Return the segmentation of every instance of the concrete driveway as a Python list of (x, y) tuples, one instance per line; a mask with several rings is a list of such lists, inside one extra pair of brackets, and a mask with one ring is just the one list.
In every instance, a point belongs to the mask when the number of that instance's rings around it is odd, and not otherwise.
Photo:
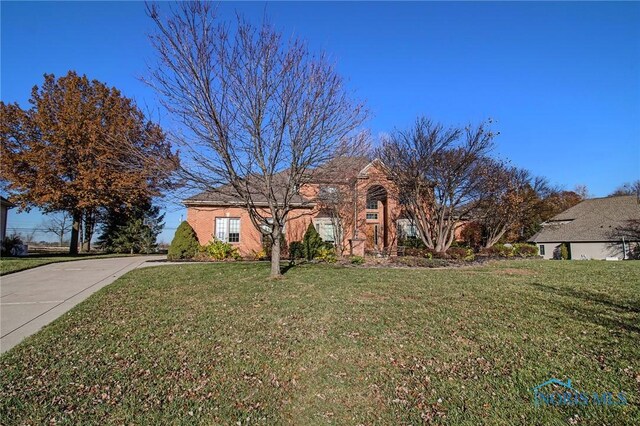
[(162, 260), (166, 256), (141, 256), (72, 261), (51, 264), (0, 277), (0, 352), (5, 352), (52, 321), (60, 316), (101, 288), (113, 282), (119, 277), (149, 261)]

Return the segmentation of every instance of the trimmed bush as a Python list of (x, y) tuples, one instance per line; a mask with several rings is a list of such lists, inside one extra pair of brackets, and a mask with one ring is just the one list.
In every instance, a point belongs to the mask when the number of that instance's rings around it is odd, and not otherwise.
[(195, 232), (191, 226), (187, 221), (183, 221), (177, 229), (168, 251), (167, 259), (172, 260), (193, 259), (198, 252), (200, 247)]
[(350, 263), (354, 265), (361, 265), (365, 263), (365, 257), (355, 255), (350, 257)]
[(313, 260), (316, 256), (320, 248), (324, 246), (324, 243), (321, 238), (314, 226), (313, 223), (310, 223), (304, 235), (303, 240), (303, 255), (308, 261)]
[(200, 248), (200, 252), (204, 254), (211, 259), (219, 261), (225, 260), (229, 259), (240, 260), (241, 258), (238, 248), (229, 243), (224, 242), (216, 239), (214, 239), (204, 246)]
[(514, 255), (525, 258), (538, 256), (538, 247), (535, 245), (523, 243), (515, 243), (514, 246)]
[(414, 257), (419, 257), (424, 258), (431, 259), (435, 257), (434, 254), (437, 253), (430, 249), (426, 248), (406, 248), (405, 253), (404, 251), (405, 256)]
[(446, 253), (453, 259), (469, 261), (473, 261), (475, 257), (473, 250), (469, 248), (461, 247), (450, 247)]
[(489, 248), (482, 249), (482, 253), (490, 256), (509, 257), (514, 256), (514, 248), (504, 244), (498, 243)]
[(252, 256), (254, 260), (265, 260), (269, 259), (269, 258), (265, 249), (263, 248), (258, 251), (253, 251), (253, 252)]
[(424, 267), (429, 268), (444, 267), (448, 265), (448, 261), (441, 259), (433, 259), (429, 258), (408, 256), (402, 257), (397, 257), (394, 261), (398, 264), (405, 266), (414, 267)]
[(305, 256), (304, 247), (303, 242), (299, 241), (294, 241), (289, 244), (289, 256), (290, 260), (294, 260), (304, 258)]
[(326, 248), (328, 247), (324, 246), (320, 248), (319, 248), (317, 252), (316, 253), (316, 259), (322, 261), (329, 263), (335, 263), (337, 260), (336, 254), (334, 249)]
[(414, 237), (408, 237), (399, 241), (399, 246), (403, 246), (407, 248), (418, 249), (424, 249), (426, 248), (423, 242), (420, 238)]

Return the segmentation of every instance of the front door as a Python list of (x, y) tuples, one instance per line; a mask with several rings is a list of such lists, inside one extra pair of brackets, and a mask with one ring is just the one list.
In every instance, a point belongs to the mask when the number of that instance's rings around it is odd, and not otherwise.
[(382, 251), (384, 247), (382, 229), (380, 224), (366, 224), (366, 240), (367, 238), (366, 246), (366, 250), (377, 251)]

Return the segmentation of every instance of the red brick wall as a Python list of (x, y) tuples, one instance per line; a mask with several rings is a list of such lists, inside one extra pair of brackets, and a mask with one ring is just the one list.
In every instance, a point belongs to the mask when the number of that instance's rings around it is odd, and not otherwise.
[[(194, 207), (192, 206), (187, 208), (187, 220), (196, 233), (200, 244), (204, 245), (212, 240), (215, 230), (215, 219), (219, 217), (240, 218), (240, 243), (230, 243), (237, 246), (242, 256), (250, 256), (262, 249), (261, 234), (251, 221), (248, 213), (245, 209), (238, 207)], [(310, 210), (295, 209), (290, 215), (290, 220), (288, 220), (285, 228), (287, 241), (300, 241), (313, 217)]]
[[(197, 234), (200, 244), (206, 244), (213, 238), (216, 217), (235, 217), (240, 218), (240, 243), (231, 243), (237, 246), (242, 256), (250, 256), (262, 248), (260, 232), (254, 227), (245, 209), (238, 207), (198, 207), (190, 206), (187, 210), (187, 220)], [(387, 196), (386, 222), (387, 226), (387, 241), (392, 249), (397, 245), (396, 238), (396, 220), (400, 213), (397, 190), (387, 176), (382, 166), (374, 162), (365, 175), (357, 180), (358, 210), (357, 225), (360, 238), (364, 238), (366, 230), (366, 199), (367, 189), (374, 185), (381, 185), (387, 190)], [(309, 224), (318, 212), (317, 209), (295, 209), (290, 214), (285, 228), (287, 241), (301, 241)], [(349, 248), (349, 241), (353, 236), (353, 205), (350, 203), (344, 207), (345, 222), (344, 237), (344, 247)], [(309, 185), (301, 189), (301, 193), (308, 198), (313, 198), (318, 191), (319, 185)]]

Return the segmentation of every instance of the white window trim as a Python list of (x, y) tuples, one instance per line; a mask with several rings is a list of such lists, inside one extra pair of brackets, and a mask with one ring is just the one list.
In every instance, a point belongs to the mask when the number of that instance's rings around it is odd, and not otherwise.
[[(238, 217), (216, 217), (214, 223), (215, 227), (214, 231), (214, 235), (216, 239), (227, 243), (234, 244), (239, 244), (241, 240), (241, 219)], [(238, 241), (229, 242), (230, 226), (232, 220), (238, 220)], [(219, 226), (219, 221), (224, 224), (224, 234), (220, 233)]]
[(418, 238), (418, 232), (417, 225), (410, 219), (397, 219), (397, 227), (401, 228), (401, 232), (407, 237), (412, 238)]
[[(314, 218), (313, 221), (314, 226), (321, 237), (323, 241), (335, 243), (336, 236), (335, 225), (331, 218)], [(328, 237), (328, 232), (322, 228), (331, 226), (331, 238), (323, 238), (323, 237)]]

